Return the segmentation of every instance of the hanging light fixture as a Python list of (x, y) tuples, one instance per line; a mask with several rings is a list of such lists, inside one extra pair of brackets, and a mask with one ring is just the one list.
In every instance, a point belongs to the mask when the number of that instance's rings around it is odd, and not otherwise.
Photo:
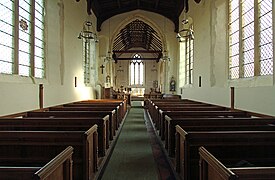
[(89, 15), (88, 19), (89, 20), (87, 20), (83, 23), (83, 27), (81, 32), (79, 34), (78, 39), (93, 40), (96, 42), (98, 42), (97, 34), (96, 33), (92, 31), (92, 21), (89, 19), (91, 19)]
[[(189, 21), (187, 17), (186, 16), (187, 10), (185, 9), (182, 11), (184, 12), (183, 17), (182, 23), (184, 28), (183, 29), (178, 32), (176, 38), (177, 38), (179, 42), (181, 42), (185, 41), (186, 38), (192, 38), (190, 39), (194, 40), (194, 32), (191, 25), (190, 26)], [(187, 28), (184, 27), (189, 27)]]
[(170, 56), (169, 58), (168, 53), (165, 49), (162, 54), (162, 56), (161, 60), (164, 61), (170, 61)]
[(110, 62), (113, 58), (112, 59), (111, 53), (112, 52), (108, 51), (108, 55), (104, 58), (104, 61)]
[(111, 48), (110, 34), (110, 18), (109, 20), (109, 24), (108, 27), (109, 25), (108, 35), (109, 47), (108, 54), (105, 58), (104, 61), (110, 62), (113, 58), (112, 57), (111, 50), (110, 52)]
[[(163, 61), (168, 61), (166, 60), (170, 61), (170, 57), (169, 59), (168, 53), (166, 49), (166, 45), (165, 47), (164, 45), (161, 59)], [(165, 34), (166, 36), (166, 19), (164, 16), (163, 30), (165, 40), (166, 39)]]

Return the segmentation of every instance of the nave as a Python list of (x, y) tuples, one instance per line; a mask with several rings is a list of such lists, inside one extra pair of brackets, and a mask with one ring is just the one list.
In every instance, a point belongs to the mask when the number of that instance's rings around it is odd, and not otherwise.
[(139, 101), (133, 101), (130, 109), (123, 125), (122, 129), (107, 166), (104, 171), (101, 180), (108, 180), (112, 179), (116, 180), (123, 179), (142, 179), (146, 180), (169, 179), (175, 179), (175, 175), (172, 170), (166, 158), (167, 157), (164, 152), (161, 148), (160, 142), (156, 135), (150, 120), (147, 113), (143, 108), (143, 102)]

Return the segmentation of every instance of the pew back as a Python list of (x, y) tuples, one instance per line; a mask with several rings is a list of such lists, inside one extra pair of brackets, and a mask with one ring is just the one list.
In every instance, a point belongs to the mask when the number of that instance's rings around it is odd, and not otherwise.
[[(211, 148), (217, 149), (221, 152), (229, 152), (229, 154), (238, 154), (239, 150), (242, 149), (253, 148), (253, 151), (258, 153), (267, 153), (267, 155), (274, 154), (275, 152), (271, 151), (275, 146), (275, 131), (204, 131), (198, 132), (192, 131), (188, 132), (184, 131), (181, 127), (177, 125), (176, 128), (176, 171), (181, 175), (184, 180), (194, 180), (198, 179), (199, 170), (198, 166), (199, 160), (199, 155), (198, 150), (201, 145), (207, 148)], [(262, 147), (268, 148), (265, 152), (261, 152), (261, 150), (257, 147)], [(229, 148), (233, 146), (238, 148), (238, 150), (234, 152)], [(265, 161), (268, 159), (261, 159)]]

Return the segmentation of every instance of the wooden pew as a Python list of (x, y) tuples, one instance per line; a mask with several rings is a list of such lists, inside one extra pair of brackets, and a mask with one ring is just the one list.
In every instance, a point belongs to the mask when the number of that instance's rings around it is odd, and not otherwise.
[[(90, 118), (95, 117), (100, 118), (103, 120), (101, 124), (99, 120), (98, 124), (99, 128), (98, 133), (100, 133), (99, 136), (99, 155), (101, 156), (105, 156), (105, 151), (106, 147), (109, 147), (109, 136), (110, 131), (109, 124), (109, 119), (110, 119), (109, 115), (107, 115), (106, 111), (93, 111), (95, 112), (89, 111), (47, 111), (43, 112), (27, 112), (25, 116), (26, 117), (41, 117), (60, 118), (58, 117), (72, 118), (76, 119), (77, 118)], [(106, 131), (104, 133), (103, 130), (101, 135), (101, 133), (101, 129), (104, 130)], [(107, 123), (102, 123), (104, 122), (106, 122)], [(100, 138), (103, 137), (102, 139)]]
[(119, 127), (119, 125), (117, 109), (115, 109), (112, 107), (81, 107), (75, 106), (77, 107), (73, 107), (67, 106), (69, 107), (51, 107), (47, 109), (50, 111), (88, 111), (92, 112), (97, 111), (106, 111), (110, 118), (109, 119), (109, 131), (112, 133), (109, 133), (109, 137), (111, 141), (112, 140), (116, 133), (116, 131)]
[(239, 131), (244, 130), (257, 131), (261, 130), (270, 131), (275, 131), (275, 127), (273, 126), (269, 126), (269, 124), (271, 124), (275, 123), (275, 118), (173, 118), (173, 119), (168, 116), (165, 116), (165, 147), (168, 151), (169, 156), (174, 157), (175, 153), (175, 143), (176, 125), (178, 125), (186, 131), (223, 131), (234, 130)]
[(98, 107), (107, 106), (113, 107), (114, 106), (119, 106), (119, 115), (123, 118), (125, 115), (127, 111), (127, 101), (126, 99), (120, 100), (113, 100), (107, 99), (104, 99), (100, 100), (90, 100), (74, 102), (75, 103), (64, 104), (64, 106), (72, 106), (70, 105), (75, 104), (85, 106), (90, 106), (97, 105)]
[[(274, 160), (275, 158), (274, 154), (274, 150), (270, 153), (266, 153), (266, 150), (268, 150), (272, 147), (259, 145), (255, 148), (260, 149), (261, 154), (256, 154), (254, 147), (249, 147), (245, 149), (240, 149), (237, 147), (231, 147), (232, 152), (237, 151), (239, 152), (235, 154), (228, 154), (228, 152), (218, 152), (214, 155), (207, 150), (206, 148), (202, 147), (199, 148), (200, 162), (200, 180), (209, 180), (207, 179), (216, 180), (260, 180), (258, 179), (265, 180), (273, 180), (275, 176), (275, 164)], [(238, 167), (234, 167), (235, 162), (240, 162)]]
[(159, 115), (159, 111), (161, 108), (162, 107), (168, 107), (172, 108), (177, 107), (195, 107), (200, 106), (198, 107), (205, 106), (212, 106), (219, 107), (221, 106), (217, 106), (205, 103), (194, 101), (183, 99), (185, 100), (175, 101), (168, 100), (156, 101), (150, 101), (148, 110), (152, 120), (153, 120), (153, 122), (157, 121)]
[(103, 118), (98, 117), (82, 118), (50, 118), (42, 117), (44, 118), (39, 117), (25, 118), (0, 118), (0, 130), (16, 131), (37, 130), (44, 131), (86, 131), (92, 127), (93, 125), (97, 125), (98, 141), (97, 139), (98, 145), (97, 143), (98, 149), (98, 155), (101, 157), (105, 156), (106, 150), (109, 146), (109, 142), (107, 136), (108, 119), (108, 115)]
[[(238, 147), (239, 149), (244, 148), (249, 148), (253, 146), (255, 147), (263, 145), (268, 145), (270, 149), (271, 147), (274, 154), (275, 142), (275, 131), (196, 131), (192, 131), (188, 132), (184, 131), (181, 127), (177, 125), (176, 128), (176, 170), (184, 180), (195, 180), (199, 179), (199, 155), (198, 150), (201, 145), (207, 148), (215, 148), (222, 152), (226, 152), (230, 146)], [(230, 152), (233, 154), (239, 152), (238, 151), (234, 152)]]
[(161, 100), (148, 100), (147, 106), (148, 108), (149, 114), (152, 115), (152, 112), (155, 111), (155, 107), (156, 105), (171, 104), (171, 106), (180, 105), (184, 105), (186, 104), (187, 106), (194, 105), (205, 105), (205, 103), (198, 102), (185, 99), (176, 100), (174, 99), (169, 99), (163, 100), (163, 99)]
[(161, 136), (161, 140), (164, 140), (165, 138), (165, 117), (166, 115), (172, 118), (172, 119), (177, 117), (188, 118), (206, 118), (217, 117), (221, 118), (238, 117), (250, 117), (247, 112), (241, 111), (164, 111), (160, 110), (160, 119), (159, 117), (160, 124), (159, 135)]
[(34, 165), (42, 162), (46, 162), (50, 159), (54, 158), (58, 152), (62, 151), (65, 147), (70, 146), (74, 147), (73, 160), (73, 179), (84, 179), (86, 180), (94, 178), (97, 166), (94, 166), (97, 161), (96, 153), (97, 135), (96, 129), (98, 128), (96, 124), (87, 131), (0, 131), (0, 162), (7, 164), (10, 166), (16, 165), (19, 166), (24, 166), (25, 164), (29, 164), (25, 161), (28, 160)]
[[(153, 103), (151, 107), (150, 105), (150, 108), (148, 108), (149, 113), (154, 123), (157, 121), (159, 114), (159, 110), (162, 108), (160, 107), (166, 106), (170, 106), (170, 108), (173, 107), (192, 107), (203, 106), (207, 106), (203, 104), (190, 104), (182, 103), (184, 104), (180, 103), (169, 103), (171, 102), (163, 104), (161, 103), (162, 104), (157, 104)], [(211, 105), (206, 105), (209, 106)]]
[(41, 166), (36, 165), (38, 164), (32, 165), (29, 161), (31, 160), (26, 160), (27, 162), (22, 166), (8, 166), (7, 162), (4, 163), (0, 163), (0, 175), (1, 179), (10, 180), (16, 180), (20, 179), (25, 180), (32, 180), (30, 179), (41, 180), (53, 179), (64, 180), (72, 180), (73, 176), (72, 175), (72, 170), (73, 164), (72, 160), (73, 148), (69, 146), (46, 164), (41, 163)]
[[(123, 119), (126, 113), (127, 109), (125, 111), (125, 108), (123, 104), (122, 103), (118, 104), (106, 104), (100, 103), (96, 104), (90, 103), (72, 103), (68, 104), (64, 104), (63, 106), (56, 106), (59, 107), (63, 107), (80, 108), (103, 108), (103, 110), (107, 107), (112, 108), (116, 110), (117, 118), (118, 123), (117, 123), (118, 125), (116, 126), (119, 126)], [(100, 109), (99, 111), (101, 111)]]
[(209, 111), (222, 110), (226, 110), (226, 108), (218, 106), (216, 106), (208, 104), (197, 103), (189, 104), (185, 103), (181, 104), (182, 103), (172, 104), (168, 103), (162, 104), (156, 103), (158, 104), (154, 104), (153, 108), (150, 110), (150, 114), (151, 118), (155, 124), (157, 129), (159, 129), (159, 122), (160, 114), (160, 110), (165, 111), (171, 110), (172, 111), (179, 111), (182, 109), (188, 110), (188, 108), (190, 108), (189, 110), (199, 110), (200, 108), (207, 109), (207, 107)]
[(183, 111), (224, 111), (228, 110), (224, 107), (216, 106), (179, 106), (177, 105), (176, 107), (170, 106), (164, 106), (158, 107), (160, 106), (155, 106), (156, 110), (155, 109), (156, 116), (155, 114), (156, 118), (155, 122), (156, 124), (156, 128), (159, 129), (162, 127), (163, 127), (164, 117), (162, 117), (162, 113), (165, 112)]

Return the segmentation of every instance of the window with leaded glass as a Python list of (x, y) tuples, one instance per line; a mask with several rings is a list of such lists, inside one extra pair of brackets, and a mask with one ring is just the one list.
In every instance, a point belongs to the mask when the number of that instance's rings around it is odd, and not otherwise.
[(183, 87), (185, 84), (185, 68), (186, 52), (186, 43), (181, 42), (180, 45), (180, 53), (179, 68), (179, 87)]
[(44, 4), (44, 0), (36, 0), (35, 3), (35, 42), (34, 57), (35, 77), (40, 78), (46, 77), (45, 76), (45, 66), (44, 47), (44, 43), (45, 45), (44, 38), (44, 28), (45, 30), (44, 17), (45, 11)]
[(194, 52), (194, 41), (192, 36), (186, 36), (183, 41), (180, 42), (180, 54), (179, 73), (179, 87), (181, 87), (187, 84), (193, 84), (193, 70)]
[(193, 48), (194, 46), (192, 37), (188, 36), (190, 37), (187, 37), (185, 42), (186, 44), (186, 69), (185, 67), (186, 71), (186, 84), (193, 84), (193, 65), (194, 55), (193, 57), (194, 52)]
[(45, 71), (44, 66), (45, 62), (44, 53), (44, 28), (45, 0), (4, 0), (0, 2), (0, 69), (0, 73), (5, 74), (17, 74), (23, 76), (33, 76), (37, 78), (45, 78)]
[(83, 39), (83, 61), (84, 77), (84, 82), (86, 85), (90, 83), (90, 70), (91, 54), (91, 40), (87, 39)]
[(4, 0), (0, 1), (0, 53), (0, 73), (11, 74), (13, 73), (13, 69), (14, 63), (13, 59), (14, 53), (14, 2), (10, 0)]
[(133, 57), (133, 59), (130, 63), (130, 85), (143, 85), (144, 81), (144, 62), (142, 60), (140, 55), (139, 54), (135, 54)]
[(244, 78), (256, 76), (269, 75), (273, 75), (273, 39), (272, 0), (230, 0), (229, 3), (229, 78), (232, 79)]

